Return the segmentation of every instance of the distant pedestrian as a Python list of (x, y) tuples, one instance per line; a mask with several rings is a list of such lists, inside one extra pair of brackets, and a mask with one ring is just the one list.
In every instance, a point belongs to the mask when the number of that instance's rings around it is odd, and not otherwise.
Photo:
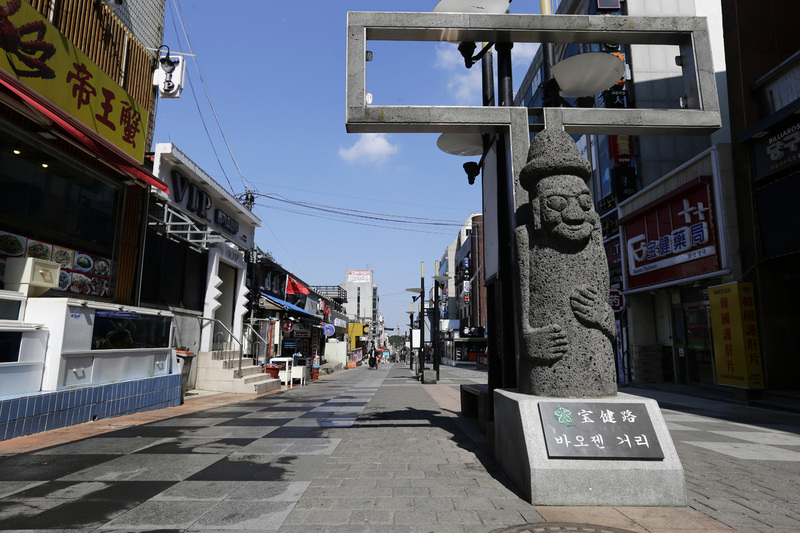
[(368, 358), (369, 366), (370, 370), (378, 368), (377, 367), (377, 361), (376, 354), (374, 349), (370, 349)]

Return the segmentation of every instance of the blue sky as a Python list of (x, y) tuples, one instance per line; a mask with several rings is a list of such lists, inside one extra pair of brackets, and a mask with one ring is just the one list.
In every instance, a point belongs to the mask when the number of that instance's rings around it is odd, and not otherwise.
[[(480, 184), (469, 185), (461, 165), (471, 159), (447, 154), (436, 148), (437, 134), (347, 134), (345, 127), (346, 11), (432, 11), (438, 1), (396, 0), (315, 0), (310, 2), (241, 0), (224, 5), (212, 0), (167, 0), (163, 43), (174, 53), (195, 54), (187, 59), (187, 79), (180, 99), (161, 99), (158, 104), (154, 142), (171, 142), (235, 196), (248, 188), (284, 201), (258, 196), (254, 212), (263, 222), (256, 232), (256, 243), (309, 285), (336, 285), (344, 282), (347, 270), (373, 269), (386, 326), (405, 329), (412, 296), (404, 288), (419, 286), (421, 261), (425, 262), (426, 287), (430, 285), (434, 266), (471, 212), (482, 212)], [(480, 67), (467, 70), (455, 44), (372, 42), (373, 60), (367, 67), (367, 89), (380, 105), (480, 105)], [(513, 49), (515, 86), (521, 81), (534, 52), (533, 45), (517, 45)], [(539, 13), (538, 0), (514, 0), (511, 13)], [(382, 220), (387, 216), (415, 222), (427, 219), (440, 225), (399, 223)], [(297, 206), (298, 201), (317, 205), (318, 209)]]

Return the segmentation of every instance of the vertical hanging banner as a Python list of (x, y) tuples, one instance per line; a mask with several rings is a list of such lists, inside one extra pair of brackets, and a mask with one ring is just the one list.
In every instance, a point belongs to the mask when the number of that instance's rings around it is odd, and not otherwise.
[(627, 165), (631, 163), (634, 154), (633, 143), (633, 137), (626, 135), (609, 135), (608, 138), (609, 153), (613, 161), (620, 165)]
[(116, 82), (107, 75), (24, 0), (8, 0), (0, 8), (3, 22), (0, 26), (0, 69), (31, 89), (140, 163), (143, 162), (148, 118), (148, 111), (139, 104)]
[(709, 288), (710, 309), (716, 368), (717, 384), (754, 389), (764, 389), (764, 382), (759, 343), (753, 287), (751, 283), (736, 282)]

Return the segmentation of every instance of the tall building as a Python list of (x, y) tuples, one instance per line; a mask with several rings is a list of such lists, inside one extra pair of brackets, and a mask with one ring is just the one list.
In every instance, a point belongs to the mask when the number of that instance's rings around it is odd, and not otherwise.
[[(732, 386), (742, 396), (757, 397), (761, 389), (776, 392), (800, 387), (796, 380), (798, 341), (785, 333), (800, 321), (794, 301), (798, 289), (794, 283), (799, 249), (797, 223), (789, 215), (789, 203), (798, 196), (792, 112), (797, 104), (796, 55), (800, 47), (800, 37), (787, 25), (800, 14), (800, 4), (789, 1), (690, 0), (677, 2), (563, 0), (557, 3), (557, 14), (707, 17), (723, 127), (712, 135), (686, 136), (583, 135), (573, 137), (594, 168), (590, 184), (602, 222), (617, 321), (617, 354), (619, 381), (680, 383), (701, 387)], [(677, 46), (593, 44), (554, 45), (554, 63), (581, 52), (613, 52), (625, 62), (626, 76), (588, 104), (603, 107), (679, 108), (685, 95), (681, 83), (681, 52)], [(587, 99), (562, 98), (545, 78), (541, 49), (521, 85), (516, 104), (530, 107), (587, 105)]]
[(343, 286), (347, 296), (347, 301), (344, 306), (345, 312), (351, 323), (363, 323), (368, 324), (369, 328), (367, 336), (368, 341), (377, 344), (383, 337), (383, 320), (379, 304), (378, 285), (374, 283), (374, 274), (372, 270), (347, 270), (346, 275), (346, 280)]
[[(483, 214), (472, 213), (465, 222), (454, 239), (446, 249), (442, 255), (436, 275), (446, 277), (446, 281), (440, 282), (438, 299), (439, 303), (439, 319), (438, 330), (442, 346), (443, 360), (445, 364), (456, 364), (468, 362), (476, 362), (477, 356), (470, 360), (470, 354), (475, 354), (479, 351), (484, 352), (486, 317), (486, 292), (483, 268)], [(431, 286), (429, 299), (433, 302), (435, 286)]]

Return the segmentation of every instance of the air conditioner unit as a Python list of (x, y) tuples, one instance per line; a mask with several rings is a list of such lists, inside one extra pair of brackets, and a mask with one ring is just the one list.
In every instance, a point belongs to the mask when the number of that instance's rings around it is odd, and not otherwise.
[(7, 260), (4, 278), (4, 286), (6, 290), (24, 293), (31, 297), (39, 296), (50, 289), (58, 287), (60, 276), (60, 263), (28, 257), (15, 257)]

